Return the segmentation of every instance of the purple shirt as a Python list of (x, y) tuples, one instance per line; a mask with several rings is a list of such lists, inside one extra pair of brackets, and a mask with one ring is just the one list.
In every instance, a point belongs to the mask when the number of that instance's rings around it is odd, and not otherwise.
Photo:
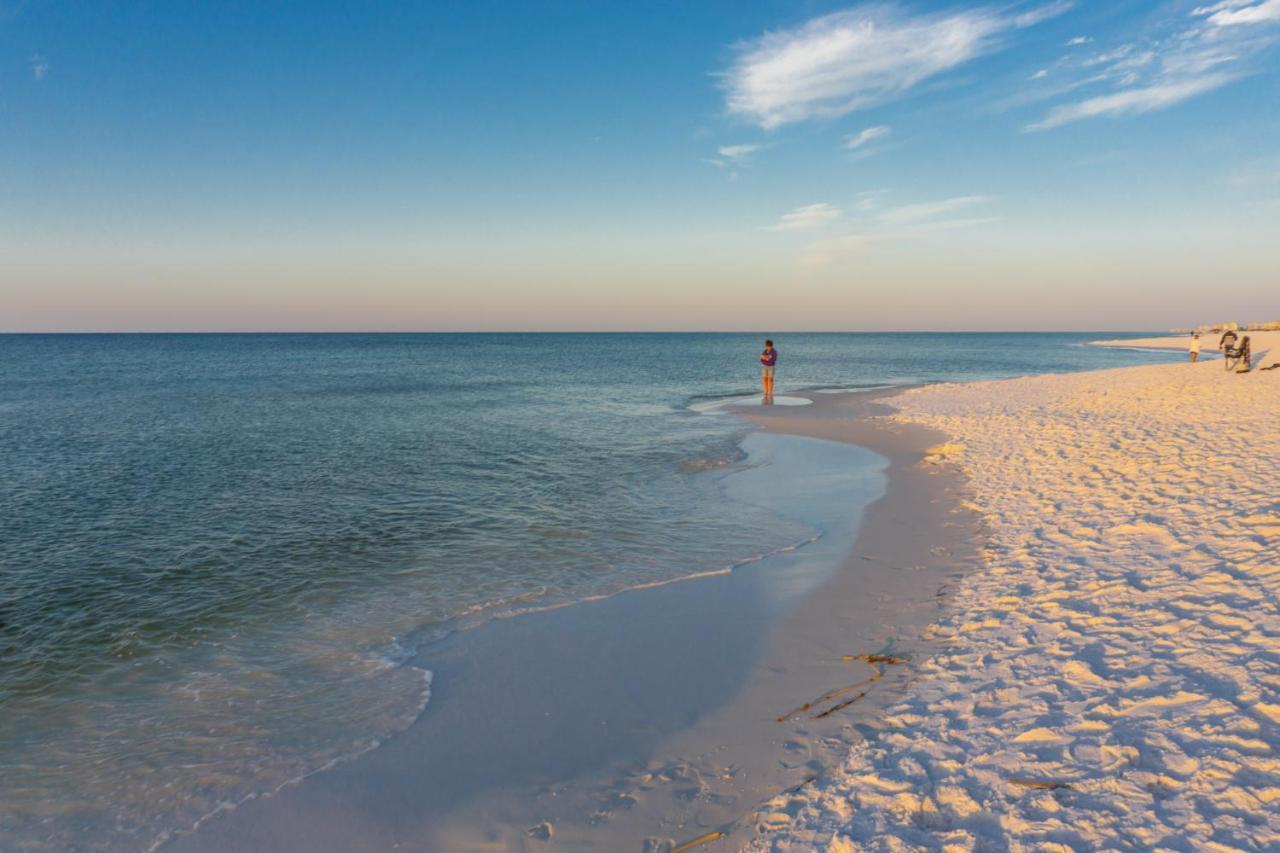
[(774, 349), (765, 350), (760, 356), (760, 360), (763, 366), (775, 366), (778, 356), (778, 352), (775, 347)]

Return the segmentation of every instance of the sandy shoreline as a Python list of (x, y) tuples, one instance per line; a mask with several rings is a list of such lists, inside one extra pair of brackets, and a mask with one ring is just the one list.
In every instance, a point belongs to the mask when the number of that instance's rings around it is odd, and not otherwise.
[[(1220, 360), (915, 389), (895, 400), (898, 422), (926, 424), (950, 436), (946, 457), (968, 477), (972, 505), (985, 519), (989, 540), (983, 569), (966, 576), (938, 630), (949, 637), (946, 650), (922, 666), (921, 677), (888, 712), (880, 735), (857, 748), (839, 770), (764, 808), (782, 814), (781, 830), (750, 845), (761, 850), (1171, 849), (1259, 850), (1280, 848), (1280, 515), (1280, 372), (1226, 373)], [(1255, 367), (1275, 362), (1280, 335), (1253, 332)]]
[[(977, 521), (971, 514), (957, 514), (959, 475), (917, 463), (939, 436), (927, 429), (865, 420), (883, 394), (815, 395), (812, 406), (758, 411), (748, 416), (764, 428), (747, 440), (773, 464), (731, 476), (733, 487), (788, 509), (829, 514), (827, 536), (812, 545), (716, 576), (491, 623), (478, 630), (460, 632), (427, 650), (416, 663), (434, 672), (433, 699), (416, 725), (368, 755), (211, 819), (193, 834), (175, 838), (163, 850), (544, 849), (544, 823), (555, 847), (664, 850), (710, 833), (723, 833), (718, 846), (742, 846), (770, 826), (759, 827), (754, 807), (779, 791), (802, 784), (842, 760), (937, 646), (927, 629), (939, 616), (943, 591), (978, 563)], [(848, 491), (887, 464), (884, 495)], [(908, 664), (868, 664), (857, 655), (901, 656)]]

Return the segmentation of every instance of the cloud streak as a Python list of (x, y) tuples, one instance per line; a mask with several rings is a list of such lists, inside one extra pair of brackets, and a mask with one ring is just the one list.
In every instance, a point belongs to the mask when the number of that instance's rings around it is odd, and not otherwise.
[(839, 218), (842, 212), (839, 208), (827, 203), (818, 203), (796, 208), (790, 212), (783, 215), (778, 222), (770, 226), (766, 226), (765, 230), (782, 231), (802, 230), (819, 227)]
[(1100, 117), (1139, 114), (1164, 109), (1231, 83), (1250, 74), (1250, 61), (1280, 41), (1277, 29), (1247, 25), (1280, 21), (1280, 0), (1222, 0), (1215, 4), (1199, 7), (1154, 38), (1140, 39), (1062, 63), (1076, 72), (1076, 80), (1059, 88), (1056, 94), (1087, 87), (1111, 89), (1052, 107), (1044, 117), (1023, 127), (1024, 131), (1035, 132), (1049, 130), (1072, 122)]
[(884, 138), (890, 135), (892, 131), (891, 127), (887, 126), (875, 126), (866, 128), (856, 134), (847, 136), (845, 140), (845, 148), (849, 150), (856, 150), (878, 139)]
[(1280, 21), (1280, 0), (1262, 0), (1262, 2), (1251, 2), (1251, 0), (1227, 0), (1208, 7), (1199, 7), (1192, 13), (1196, 15), (1207, 15), (1208, 23), (1214, 26), (1225, 27)]
[(719, 147), (717, 151), (718, 157), (705, 159), (704, 161), (720, 168), (746, 166), (754, 153), (764, 147), (757, 144), (733, 144)]
[(793, 29), (773, 32), (740, 46), (738, 60), (723, 74), (728, 111), (767, 129), (818, 118), (831, 118), (899, 97), (918, 84), (999, 48), (1002, 33), (1033, 25), (1070, 7), (1061, 1), (1013, 17), (988, 7), (934, 15), (908, 15), (891, 6), (864, 6), (819, 17)]
[(1230, 74), (1212, 74), (1182, 81), (1125, 90), (1056, 107), (1041, 121), (1027, 126), (1028, 131), (1043, 131), (1074, 121), (1101, 116), (1143, 113), (1164, 108), (1225, 85), (1234, 79)]
[(999, 221), (999, 217), (941, 219), (925, 222), (913, 226), (877, 231), (871, 230), (851, 233), (815, 242), (808, 246), (800, 260), (804, 267), (814, 270), (824, 269), (848, 256), (869, 250), (881, 245), (922, 238), (932, 234), (971, 228)]
[(929, 202), (910, 204), (887, 210), (879, 215), (879, 219), (887, 223), (898, 225), (917, 222), (978, 205), (987, 203), (991, 200), (988, 196), (970, 195)]
[(806, 246), (801, 257), (802, 266), (812, 269), (825, 268), (847, 256), (869, 250), (881, 245), (923, 238), (943, 232), (970, 228), (998, 221), (1000, 217), (952, 215), (991, 202), (993, 198), (983, 195), (970, 195), (904, 205), (884, 210), (877, 215), (872, 212), (878, 207), (877, 199), (889, 191), (877, 190), (860, 193), (853, 207), (865, 214), (856, 230), (814, 241)]
[(734, 162), (742, 162), (746, 160), (760, 148), (760, 145), (750, 144), (738, 144), (734, 145), (723, 146), (718, 149), (718, 153), (727, 160)]

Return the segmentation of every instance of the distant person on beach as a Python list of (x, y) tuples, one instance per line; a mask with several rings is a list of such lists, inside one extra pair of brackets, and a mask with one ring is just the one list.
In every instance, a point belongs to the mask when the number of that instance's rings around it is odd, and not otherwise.
[(1191, 363), (1197, 362), (1200, 351), (1200, 335), (1193, 332), (1189, 350)]
[(762, 374), (763, 394), (766, 399), (771, 399), (774, 391), (774, 384), (775, 370), (779, 352), (774, 348), (772, 340), (766, 339), (765, 347), (759, 358), (762, 368)]

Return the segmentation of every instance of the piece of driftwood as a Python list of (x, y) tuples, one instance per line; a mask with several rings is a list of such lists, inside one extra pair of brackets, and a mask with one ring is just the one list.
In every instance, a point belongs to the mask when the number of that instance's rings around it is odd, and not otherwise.
[(721, 831), (713, 831), (681, 844), (671, 849), (670, 853), (683, 853), (705, 843), (723, 838), (726, 834)]
[[(883, 677), (888, 666), (907, 664), (908, 659), (904, 657), (876, 654), (845, 655), (840, 658), (844, 661), (859, 661), (871, 666), (874, 671), (872, 675), (865, 679), (856, 683), (828, 691), (820, 696), (795, 708), (776, 718), (777, 722), (782, 723), (796, 716), (807, 712), (819, 705), (833, 700), (873, 683)], [(812, 719), (822, 719), (853, 704), (866, 696), (866, 692), (862, 691), (852, 698), (841, 702), (812, 716)]]

